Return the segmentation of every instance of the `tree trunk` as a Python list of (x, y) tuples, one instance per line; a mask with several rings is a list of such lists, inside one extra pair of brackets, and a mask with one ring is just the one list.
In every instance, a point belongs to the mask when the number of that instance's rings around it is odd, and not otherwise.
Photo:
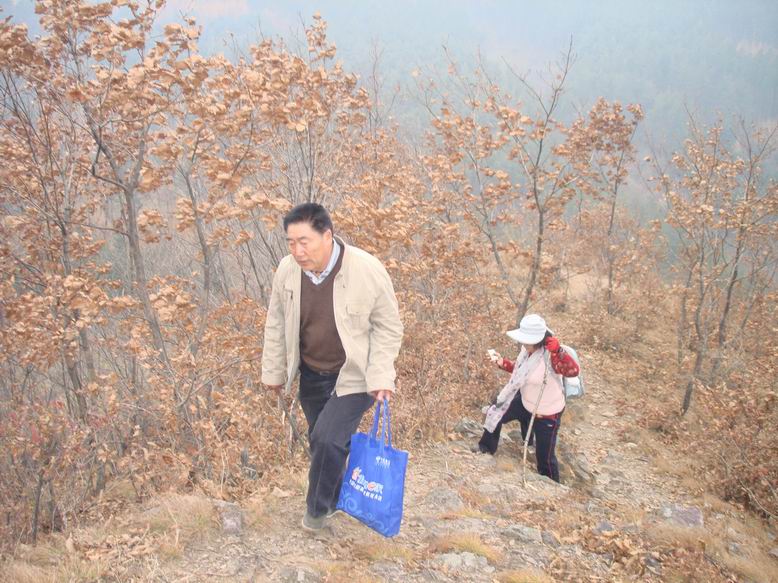
[(544, 232), (544, 211), (538, 206), (538, 234), (536, 240), (536, 246), (528, 282), (525, 290), (523, 299), (517, 315), (517, 325), (527, 312), (529, 308), (532, 293), (536, 282), (540, 267)]
[(687, 314), (688, 297), (691, 287), (691, 282), (694, 271), (694, 266), (689, 271), (681, 298), (680, 312), (678, 330), (677, 353), (677, 363), (680, 368), (682, 363), (685, 345), (686, 330), (688, 322), (688, 312)]
[(614, 268), (615, 258), (612, 249), (612, 237), (614, 225), (618, 186), (618, 181), (617, 181), (611, 207), (606, 245), (606, 257), (608, 268), (608, 278), (606, 303), (607, 313), (613, 316), (615, 309), (613, 299), (614, 277)]
[(44, 474), (43, 470), (40, 470), (38, 476), (38, 480), (35, 493), (34, 509), (33, 510), (31, 539), (33, 544), (37, 544), (38, 524), (39, 520), (41, 496), (44, 482)]

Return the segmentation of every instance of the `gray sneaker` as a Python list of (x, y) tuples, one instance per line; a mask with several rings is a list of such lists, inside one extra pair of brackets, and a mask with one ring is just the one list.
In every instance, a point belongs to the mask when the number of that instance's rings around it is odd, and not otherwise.
[(319, 531), (324, 527), (327, 516), (313, 517), (306, 511), (302, 519), (301, 525), (303, 529), (310, 531)]

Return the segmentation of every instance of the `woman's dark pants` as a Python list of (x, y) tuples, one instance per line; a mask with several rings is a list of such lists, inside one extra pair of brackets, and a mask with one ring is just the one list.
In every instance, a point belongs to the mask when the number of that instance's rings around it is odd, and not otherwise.
[[(536, 447), (537, 469), (539, 473), (559, 482), (559, 476), (558, 463), (555, 454), (555, 448), (562, 412), (548, 418), (535, 418), (533, 426), (533, 433)], [(520, 395), (517, 395), (512, 402), (501, 420), (497, 425), (494, 432), (484, 431), (483, 435), (479, 442), (479, 447), (482, 452), (492, 454), (496, 452), (499, 442), (502, 425), (514, 420), (519, 420), (521, 427), (522, 438), (525, 439), (532, 414), (524, 406)]]
[(307, 497), (307, 509), (310, 516), (317, 517), (322, 516), (335, 509), (339, 496), (343, 475), (345, 471), (351, 436), (357, 430), (363, 415), (375, 402), (372, 396), (366, 393), (360, 393), (338, 397), (333, 391), (339, 374), (320, 374), (309, 369), (303, 365), (300, 369), (300, 402), (308, 424), (308, 433), (311, 451), (311, 462), (309, 472), (309, 483)]

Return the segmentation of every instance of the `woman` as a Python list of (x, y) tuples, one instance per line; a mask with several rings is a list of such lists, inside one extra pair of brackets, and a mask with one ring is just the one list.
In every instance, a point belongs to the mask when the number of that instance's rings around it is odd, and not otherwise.
[(518, 419), (525, 439), (533, 412), (535, 416), (533, 427), (536, 448), (537, 468), (539, 473), (559, 482), (558, 464), (555, 454), (556, 440), (565, 403), (565, 395), (561, 377), (576, 377), (580, 370), (574, 359), (561, 348), (558, 340), (547, 327), (543, 318), (535, 314), (523, 317), (518, 329), (509, 331), (507, 335), (522, 346), (515, 363), (495, 353), (492, 358), (499, 368), (512, 373), (510, 379), (498, 396), (497, 402), (488, 409), (482, 437), (477, 446), (480, 452), (493, 454), (497, 451), (502, 424)]

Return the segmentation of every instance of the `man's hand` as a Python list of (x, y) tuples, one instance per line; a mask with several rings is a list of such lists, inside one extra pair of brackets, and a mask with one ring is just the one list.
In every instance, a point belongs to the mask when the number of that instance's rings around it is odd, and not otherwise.
[(387, 402), (391, 400), (393, 391), (389, 390), (378, 390), (374, 391), (369, 392), (377, 401), (381, 401), (386, 398)]

